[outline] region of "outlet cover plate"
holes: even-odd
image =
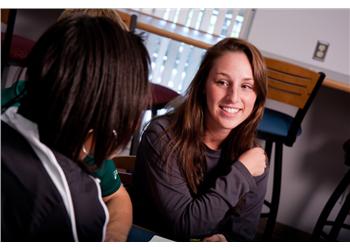
[[[324,61],[329,47],[329,43],[327,42],[321,41],[317,41],[316,47],[313,55],[313,59],[320,61]]]

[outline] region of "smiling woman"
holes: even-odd
[[[142,138],[137,156],[134,179],[135,193],[134,198],[135,222],[154,231],[163,236],[177,240],[201,239],[206,241],[253,240],[264,199],[268,173],[264,151],[255,144],[255,131],[263,111],[266,95],[266,73],[263,59],[259,51],[252,45],[242,39],[227,38],[208,49],[198,71],[190,84],[185,101],[171,113],[152,121]]]
[[[254,89],[254,81],[250,64],[246,54],[239,52],[232,52],[224,55],[218,59],[209,74],[205,86],[207,109],[207,114],[205,118],[206,131],[204,137],[205,144],[210,148],[215,150],[219,149],[221,143],[229,134],[233,128],[234,128],[244,121],[251,113],[254,107],[256,96]]]

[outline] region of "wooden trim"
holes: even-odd
[[[184,36],[174,32],[169,31],[166,29],[159,28],[145,23],[138,22],[137,24],[137,28],[160,36],[169,38],[173,40],[174,40],[198,47],[203,49],[207,49],[212,46],[212,45],[198,40],[187,37]]]
[[[116,10],[118,14],[124,23],[129,27],[130,27],[132,18],[131,19],[131,15],[125,12],[124,12],[117,10]]]
[[[332,79],[326,78],[323,83],[322,85],[326,87],[327,87],[339,90],[350,93],[350,81],[348,84],[346,83],[336,81]]]
[[[169,23],[165,25],[161,28],[153,25],[142,22],[137,22],[137,28],[157,35],[165,37],[194,46],[199,48],[206,49],[212,46],[212,44],[201,41],[197,39],[191,38],[197,36],[195,35],[192,36],[193,30],[188,30],[188,28],[184,27],[179,27],[179,25],[173,24],[170,25]],[[331,88],[343,91],[350,93],[350,82],[348,83],[337,81],[326,77],[322,85]],[[214,37],[213,41],[218,41],[218,37]],[[184,31],[188,36],[181,35]],[[177,32],[179,30],[183,30],[183,32]],[[185,30],[187,29],[187,32]]]

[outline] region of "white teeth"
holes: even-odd
[[[222,107],[223,110],[229,113],[233,113],[231,114],[236,113],[241,109],[227,107]]]

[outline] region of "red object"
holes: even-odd
[[[11,43],[11,47],[9,55],[9,60],[10,64],[13,64],[23,66],[28,55],[33,47],[35,43],[35,42],[27,38],[20,36],[16,35],[13,35]],[[5,33],[1,33],[2,43],[5,36]]]
[[[151,83],[152,101],[152,109],[161,109],[170,101],[177,97],[179,94],[173,90],[164,86],[157,84]]]

